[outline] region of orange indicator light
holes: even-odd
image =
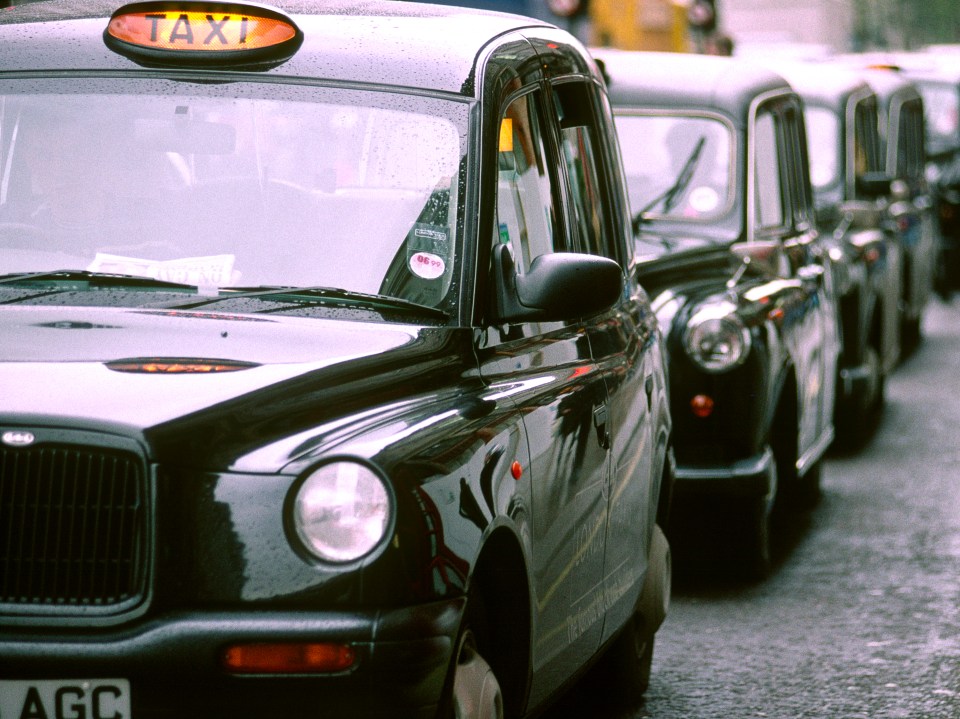
[[[690,406],[693,413],[696,417],[703,418],[707,418],[712,414],[714,407],[714,402],[712,398],[706,395],[701,394],[693,397],[690,402]]]
[[[511,474],[515,480],[519,480],[523,474],[523,470],[521,465],[518,461],[514,461],[511,466]]]
[[[226,649],[222,657],[223,665],[228,671],[241,674],[299,674],[336,673],[346,671],[354,665],[356,658],[355,651],[350,646],[330,643],[261,643],[235,645]]]

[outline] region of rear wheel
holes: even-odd
[[[646,630],[642,618],[636,613],[606,651],[596,666],[592,667],[588,680],[591,692],[597,696],[600,703],[609,703],[626,707],[633,707],[640,703],[649,686],[654,648],[654,634]]]
[[[458,647],[452,692],[453,715],[455,719],[500,719],[504,716],[502,695],[499,684],[490,666],[478,650],[473,632],[468,628],[462,633]]]
[[[771,514],[772,508],[765,497],[757,500],[747,509],[747,515],[744,524],[744,569],[747,579],[763,579],[769,575],[772,565],[771,536]]]

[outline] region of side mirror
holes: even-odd
[[[856,188],[859,194],[874,200],[887,196],[891,193],[891,188],[892,180],[886,173],[880,172],[867,172],[857,176],[856,181]]]
[[[498,245],[494,255],[494,293],[493,322],[508,323],[522,321],[559,321],[596,314],[614,305],[623,292],[623,275],[619,264],[607,258],[579,253],[555,253],[542,255],[534,259],[526,274],[517,274],[512,253],[507,245]]]

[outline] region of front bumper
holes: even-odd
[[[175,615],[152,620],[136,630],[99,630],[67,638],[8,631],[0,632],[0,663],[4,680],[81,679],[125,678],[130,682],[132,719],[183,717],[261,717],[273,719],[279,716],[434,717],[440,701],[466,600],[460,599],[387,611],[336,613],[251,611]],[[332,642],[349,645],[358,657],[351,670],[324,676],[232,675],[223,668],[221,660],[224,649],[231,644],[260,642]]]
[[[682,465],[678,463],[674,488],[674,502],[679,506],[695,500],[709,500],[725,498],[746,499],[772,496],[776,490],[776,467],[772,451],[768,446],[758,455],[723,465]]]

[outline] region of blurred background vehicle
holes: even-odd
[[[762,578],[770,569],[770,535],[774,508],[812,501],[818,496],[821,459],[834,438],[833,416],[838,346],[833,261],[817,230],[809,174],[801,99],[780,75],[737,59],[688,54],[635,52],[594,48],[607,73],[634,217],[638,280],[651,296],[669,354],[670,394],[677,467],[670,535],[677,557],[699,557],[722,546],[736,571]]]
[[[883,219],[890,183],[886,176],[879,130],[878,102],[873,90],[856,73],[817,63],[781,63],[775,67],[803,97],[812,184],[818,226],[831,254],[837,256],[835,284],[839,301],[841,346],[839,355],[835,423],[838,445],[848,448],[860,448],[876,427],[884,401],[885,380],[900,360],[899,307],[901,292],[901,252],[898,237]]]

